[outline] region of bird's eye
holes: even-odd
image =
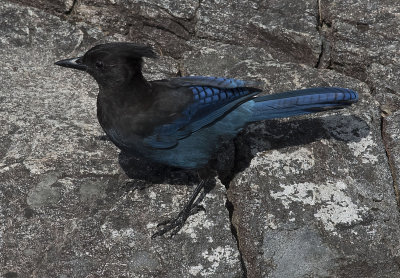
[[[104,67],[104,65],[102,61],[96,61],[96,65],[95,63],[96,67],[96,68],[101,69],[105,68]]]

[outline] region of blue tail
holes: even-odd
[[[252,108],[252,115],[249,122],[251,122],[275,118],[280,118],[311,113],[328,110],[342,108],[350,105],[358,101],[358,93],[349,89],[333,87],[328,87],[324,88],[314,88],[292,91],[253,98],[254,103],[255,102]]]

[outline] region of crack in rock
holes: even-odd
[[[393,184],[394,191],[398,207],[399,207],[400,210],[400,198],[399,183],[395,168],[395,164],[390,148],[387,136],[386,131],[387,122],[386,117],[382,116],[381,119],[381,134],[386,156],[388,161],[390,172],[392,176]]]

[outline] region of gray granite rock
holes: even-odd
[[[393,93],[398,94],[400,89],[399,82],[397,77],[400,73],[399,65],[400,61],[399,21],[398,14],[400,10],[400,2],[387,0],[383,1],[376,0],[355,2],[346,0],[334,1],[320,0],[319,7],[321,31],[325,35],[326,41],[326,48],[327,54],[324,62],[331,68],[367,82],[372,89],[382,94]]]
[[[361,99],[360,103],[347,111],[318,116],[280,121],[272,121],[252,126],[237,140],[240,160],[247,162],[238,166],[238,171],[228,191],[228,198],[234,204],[233,222],[238,232],[240,249],[250,277],[287,277],[290,272],[296,277],[350,276],[355,277],[388,277],[400,271],[397,264],[399,245],[398,213],[392,185],[392,178],[381,136],[379,111],[366,85],[355,79],[350,79],[331,71],[318,71],[310,69],[300,74],[299,80],[319,80],[334,85],[340,83],[346,87],[357,88]],[[258,73],[278,71],[282,80],[290,80],[294,75],[287,66],[284,72],[264,66],[257,69]],[[300,256],[288,267],[288,260],[300,252]],[[252,250],[263,250],[259,254]]]
[[[227,43],[235,45],[252,46],[256,46],[260,48],[266,48],[276,58],[283,60],[298,61],[312,65],[316,65],[321,49],[321,43],[320,36],[317,30],[317,7],[314,1],[226,1],[205,1],[200,4],[198,20],[196,22],[196,36],[214,41]]]
[[[399,198],[399,73],[399,4],[392,1],[228,1],[79,0],[35,1],[12,0],[0,2],[0,245],[0,275],[7,277],[335,277],[400,277],[399,211],[396,202]],[[353,88],[360,93],[360,102],[349,109],[283,120],[276,120],[254,124],[245,129],[233,143],[226,143],[222,154],[218,156],[221,177],[203,202],[206,211],[191,217],[180,233],[173,238],[150,238],[158,222],[176,215],[187,199],[197,181],[196,174],[169,169],[122,157],[111,143],[103,138],[95,113],[96,84],[88,75],[52,66],[57,59],[80,55],[93,45],[107,41],[133,41],[152,45],[161,58],[145,61],[145,76],[151,79],[193,74],[227,76],[265,82],[263,94],[315,86],[337,86]]]

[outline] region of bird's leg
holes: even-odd
[[[179,213],[176,218],[170,219],[160,223],[157,227],[165,226],[151,236],[154,238],[162,235],[171,230],[171,237],[175,235],[183,226],[185,222],[189,216],[194,214],[201,210],[205,210],[199,203],[203,200],[205,196],[209,191],[207,185],[208,179],[205,180],[203,180],[198,184],[189,200],[182,210]],[[198,196],[202,189],[204,191]]]

